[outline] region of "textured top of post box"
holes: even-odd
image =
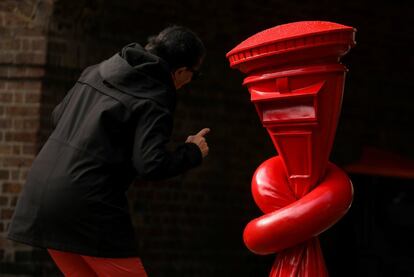
[[[355,44],[354,37],[355,29],[351,27],[331,22],[323,21],[301,21],[277,26],[258,33],[250,37],[239,44],[226,55],[233,67],[240,63],[246,62],[250,60],[285,52],[326,44],[340,44],[352,46]]]

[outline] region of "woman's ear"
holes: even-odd
[[[189,77],[189,71],[188,73],[187,67],[182,67],[178,68],[173,72],[172,73],[173,78],[176,89],[178,89],[180,88],[187,83],[188,83],[191,78],[191,74]]]
[[[186,70],[186,67],[181,67],[177,69],[173,72],[173,74],[176,78],[178,77],[179,79]]]

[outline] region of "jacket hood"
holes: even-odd
[[[104,81],[121,91],[132,96],[139,98],[151,99],[160,104],[171,109],[175,108],[175,95],[176,97],[175,87],[170,72],[168,64],[161,58],[148,52],[140,45],[135,42],[124,47],[121,51],[99,65],[99,72]]]

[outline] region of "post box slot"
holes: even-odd
[[[294,97],[297,99],[280,99],[276,101],[268,103],[260,103],[263,117],[263,123],[269,122],[290,121],[305,120],[316,121],[316,109],[313,96],[307,96],[305,97]]]

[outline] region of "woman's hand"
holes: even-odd
[[[204,128],[195,135],[192,135],[187,138],[186,143],[193,143],[197,145],[200,149],[203,158],[207,156],[209,151],[209,148],[205,138],[206,134],[210,132],[210,129],[208,128]]]

